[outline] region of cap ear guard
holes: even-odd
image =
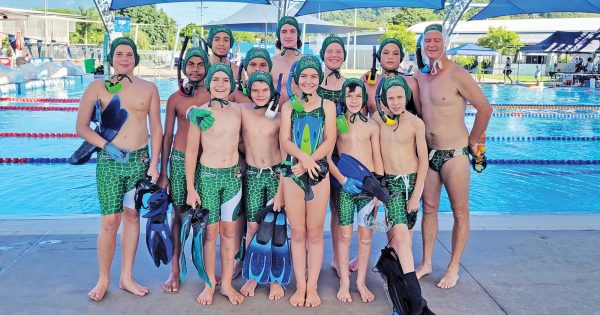
[[[375,98],[377,111],[381,118],[384,123],[389,126],[392,126],[398,123],[398,119],[396,115],[390,116],[392,115],[385,114],[381,107],[381,94],[385,79],[384,77],[383,79],[381,79],[377,87],[376,92]]]

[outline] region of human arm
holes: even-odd
[[[172,94],[167,103],[166,112],[164,133],[162,146],[161,161],[160,174],[158,182],[159,187],[169,189],[169,181],[167,167],[168,169],[168,162],[170,157],[170,153],[173,141],[174,128],[176,115],[176,97]]]
[[[161,147],[163,135],[162,132],[162,126],[160,118],[160,100],[157,88],[153,83],[152,88],[149,112],[150,135],[151,139],[151,148],[157,148],[151,150],[151,158],[149,168],[147,174],[151,177],[153,182],[157,181],[159,177],[158,165],[161,152],[159,148],[163,148]]]
[[[195,188],[195,176],[197,164],[198,153],[201,136],[201,129],[196,125],[190,123],[187,136],[187,139],[184,164],[185,164],[186,185],[187,195],[186,203],[192,207],[201,204],[201,200]]]
[[[76,132],[87,142],[97,147],[102,148],[107,144],[106,140],[93,130],[89,126],[94,108],[95,101],[99,98],[98,91],[99,82],[94,80],[86,89],[82,95],[76,121]]]
[[[458,71],[455,73],[458,90],[461,96],[465,98],[477,111],[475,116],[475,120],[468,139],[469,146],[472,152],[477,152],[478,144],[478,140],[485,131],[488,125],[493,109],[477,83],[474,80],[466,71]]]
[[[417,118],[414,122],[415,128],[415,140],[418,159],[418,165],[415,186],[412,194],[407,205],[407,212],[415,212],[419,210],[420,201],[424,187],[425,180],[428,169],[428,151],[425,136],[425,126],[422,120]]]
[[[418,87],[418,82],[415,78],[409,77],[405,77],[406,80],[412,92],[412,96],[413,102],[414,103],[417,115],[420,115],[421,111],[420,94],[419,85]],[[415,72],[420,74],[420,71]]]

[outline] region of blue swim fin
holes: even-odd
[[[291,278],[291,270],[292,264],[288,239],[286,217],[285,210],[283,210],[277,214],[273,234],[271,254],[272,258],[270,277],[271,283],[278,282],[283,286],[289,285]]]
[[[372,176],[372,173],[359,161],[353,157],[347,154],[343,153],[338,157],[332,157],[333,162],[341,173],[346,177],[356,179],[362,183],[366,177]],[[340,183],[334,178],[336,177],[331,177],[331,180],[334,185],[341,187]]]
[[[148,198],[148,213],[142,216],[148,219],[146,226],[146,243],[150,254],[156,267],[159,267],[161,262],[166,265],[169,264],[173,255],[173,246],[171,238],[171,231],[168,222],[167,214],[169,203],[168,196],[165,189],[159,189]]]
[[[191,226],[193,234],[192,243],[192,260],[200,278],[210,287],[212,288],[212,283],[209,278],[206,272],[204,260],[203,244],[204,242],[203,235],[204,237],[204,231],[208,223],[209,211],[206,209],[201,209],[197,208],[193,210],[194,212],[190,221]]]
[[[182,224],[180,234],[180,269],[181,267],[180,274],[180,281],[182,285],[185,280],[187,273],[187,267],[185,254],[184,250],[186,241],[189,235],[191,228],[191,221],[194,211],[194,209],[188,206],[185,211],[181,212],[181,218]]]
[[[256,280],[259,284],[264,284],[268,283],[270,279],[270,275],[272,259],[271,251],[274,226],[275,214],[273,211],[269,211],[259,223],[259,227],[247,249],[242,270],[242,275],[245,280]],[[272,209],[272,205],[269,205],[270,209]]]
[[[121,103],[118,95],[114,95],[107,107],[98,115],[101,110],[101,102],[99,99],[95,101],[91,121],[97,123],[98,125],[95,130],[99,135],[109,142],[110,142],[115,138],[128,117],[127,111],[121,107]],[[80,165],[86,163],[91,157],[91,155],[100,149],[96,146],[84,141],[81,145],[72,155],[69,159],[69,163],[73,165]]]

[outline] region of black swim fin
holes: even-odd
[[[127,111],[121,107],[121,103],[118,95],[115,95],[103,112],[101,109],[101,102],[99,99],[95,101],[91,121],[96,123],[99,125],[94,129],[101,137],[110,142],[115,138],[128,117]],[[68,161],[72,165],[80,165],[86,163],[90,159],[92,154],[100,149],[94,145],[84,141],[76,151],[71,156]],[[101,110],[100,116],[98,114]]]
[[[146,241],[148,249],[156,267],[159,267],[161,262],[166,265],[169,264],[173,255],[173,246],[171,238],[171,231],[168,223],[168,219],[167,215],[169,203],[169,199],[165,189],[160,189],[153,193],[148,199],[147,209],[150,211],[142,216],[148,219],[146,226]]]

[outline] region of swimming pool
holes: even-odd
[[[600,164],[595,164],[600,155],[600,111],[591,108],[587,110],[530,110],[496,109],[487,132],[487,156],[492,162],[484,172],[471,174],[471,208],[474,212],[493,213],[600,213],[600,198],[596,196],[600,188]],[[0,217],[28,217],[97,215],[99,211],[95,182],[95,164],[72,166],[63,163],[53,164],[0,164],[0,199],[3,205],[0,209]],[[5,133],[74,133],[76,111],[48,111],[2,110],[0,124],[0,158],[62,158],[67,157],[82,143],[80,138],[28,138],[9,136]],[[481,88],[493,104],[529,104],[600,105],[600,91],[562,88],[538,90],[515,86],[485,85]],[[86,83],[68,87],[27,92],[26,97],[79,98]],[[161,99],[166,99],[176,88],[175,80],[163,80],[157,82]],[[5,102],[0,100],[0,105],[37,106],[42,104]],[[451,211],[444,191],[440,211]],[[473,123],[474,117],[468,114],[466,120],[468,127]],[[76,104],[48,104],[54,106],[76,106]]]

